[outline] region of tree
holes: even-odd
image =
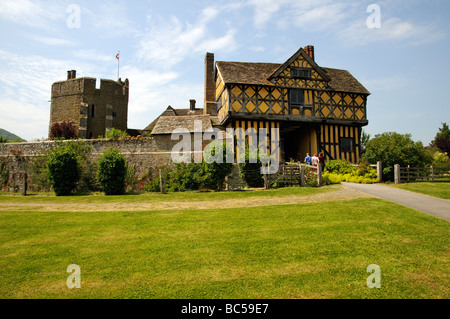
[[[262,162],[267,162],[269,156],[265,154],[261,154],[259,148],[253,149],[250,148],[246,142],[245,153],[240,153],[239,173],[240,175],[246,183],[248,187],[264,187],[264,178],[261,172]]]
[[[449,126],[445,123],[440,123],[442,124],[442,128],[440,128],[438,133],[436,135],[434,140],[432,141],[431,146],[435,146],[443,153],[447,153],[447,157],[448,155],[450,158],[450,130]]]
[[[66,139],[64,140],[71,139],[76,139],[78,138],[77,129],[74,123],[70,121],[61,121],[63,122],[59,122],[53,123],[50,129],[50,133],[49,135],[50,139]]]
[[[414,167],[423,167],[428,165],[432,162],[432,158],[425,152],[422,144],[420,141],[416,142],[413,141],[410,134],[404,134],[404,135],[394,132],[387,132],[375,135],[375,137],[368,142],[366,146],[366,151],[362,158],[362,159],[374,164],[380,160],[383,164],[383,179],[393,181],[394,179],[394,165],[399,164],[402,168],[410,165]]]
[[[98,181],[106,195],[119,195],[125,193],[125,180],[127,171],[127,167],[125,159],[123,155],[119,153],[117,149],[111,149],[103,154],[99,160],[98,165]]]
[[[47,171],[50,182],[57,196],[70,195],[75,188],[80,176],[80,170],[76,154],[71,149],[64,147],[58,147],[49,155],[47,163]]]
[[[363,130],[362,131],[361,140],[360,142],[361,154],[364,154],[366,149],[366,146],[369,141],[371,136]]]
[[[215,190],[221,189],[225,181],[226,176],[227,176],[232,172],[233,166],[233,162],[227,163],[226,159],[227,155],[227,144],[226,141],[215,140],[210,143],[205,149],[204,154],[204,170],[207,175],[204,187]],[[229,148],[228,152],[230,152]]]

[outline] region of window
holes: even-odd
[[[93,103],[91,106],[91,117],[93,118],[95,115],[95,106]]]
[[[292,68],[291,71],[291,76],[295,78],[310,78],[311,76],[311,70],[309,69],[296,68]]]
[[[341,137],[340,140],[339,145],[340,143],[340,151],[343,152],[354,152],[354,140],[353,138]]]
[[[291,89],[290,92],[290,101],[291,107],[295,107],[297,108],[303,105],[304,103],[304,92],[303,90],[295,89]]]

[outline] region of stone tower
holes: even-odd
[[[127,129],[127,121],[129,90],[129,82],[127,78],[124,82],[120,79],[117,81],[101,79],[99,87],[97,88],[97,79],[87,77],[77,78],[75,69],[67,72],[67,80],[56,82],[52,85],[50,121],[49,130],[53,123],[65,121],[71,121],[77,126],[79,138],[96,138],[100,136],[105,136],[106,132],[114,128],[119,129],[123,131]]]

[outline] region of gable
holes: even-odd
[[[310,72],[310,80],[326,81],[330,81],[330,79],[325,71],[301,48],[274,72],[274,73],[270,75],[269,79],[271,82],[275,81],[279,78],[292,78],[290,79],[298,78],[291,72],[294,70],[305,70]]]

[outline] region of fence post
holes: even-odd
[[[377,163],[377,171],[378,183],[382,183],[383,180],[382,175],[382,163],[383,162],[379,161]]]
[[[305,185],[305,166],[304,166],[300,164],[300,183],[301,187],[304,187]]]
[[[395,164],[394,167],[394,176],[395,184],[399,184],[401,182],[400,177],[400,166],[399,164]]]
[[[410,180],[410,165],[408,165],[407,168],[407,181],[409,184]]]
[[[320,187],[322,183],[322,168],[320,164],[318,164],[317,167],[317,172],[318,186]]]
[[[166,188],[167,174],[166,168],[164,168],[164,186],[163,184],[164,190],[164,195],[166,192]]]
[[[160,190],[161,194],[165,194],[166,193],[165,188],[166,170],[164,170],[164,174],[163,176],[162,169],[159,169],[160,186]]]
[[[27,195],[28,182],[27,179],[27,172],[25,172],[23,178],[23,184],[22,195],[25,196]]]
[[[269,184],[268,177],[269,177],[267,173],[267,169],[265,169],[264,170],[265,174],[263,175],[264,183],[264,187],[265,189],[269,189]],[[268,163],[262,163],[262,166],[265,168],[266,168]]]
[[[432,166],[430,167],[431,171],[431,181],[434,182],[434,167]]]

